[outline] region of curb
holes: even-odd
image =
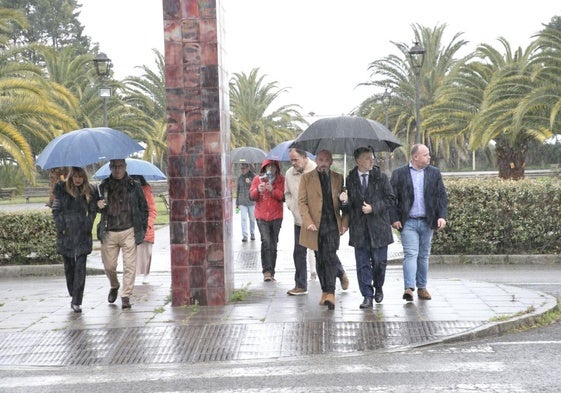
[[[557,264],[561,264],[561,255],[541,254],[535,255],[430,255],[430,264],[455,265],[491,265],[495,264],[502,265],[511,265],[538,264],[542,265]],[[53,264],[49,265],[18,265],[0,266],[0,278],[10,278],[30,276],[57,276],[64,275],[64,269],[63,264]],[[87,274],[94,275],[101,274],[105,274],[103,268],[87,267]],[[399,265],[403,263],[403,258],[396,258],[388,261],[388,265]],[[94,253],[100,249],[94,247]]]
[[[0,266],[0,278],[11,278],[35,276],[64,276],[64,264],[54,264],[52,265],[29,265],[7,266]],[[86,275],[96,275],[105,274],[103,269],[87,267],[86,270]]]
[[[484,265],[499,264],[509,265],[524,264],[557,264],[561,263],[561,255],[554,254],[502,255],[430,255],[430,264],[455,264],[459,265],[464,264]]]
[[[499,336],[514,330],[533,327],[545,314],[552,312],[557,312],[561,309],[558,299],[550,295],[538,291],[544,298],[544,303],[537,309],[531,312],[520,315],[515,315],[508,320],[496,322],[492,322],[473,329],[474,330],[459,333],[448,337],[435,340],[406,348],[399,348],[398,351],[413,348],[425,347],[430,345],[450,343],[463,342],[494,336]]]

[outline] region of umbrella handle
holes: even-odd
[[[101,197],[102,197],[99,186],[99,183],[96,183],[96,187],[98,192],[98,196]]]
[[[347,156],[345,152],[344,157],[344,164],[343,181],[343,191],[347,190],[346,189],[346,178],[347,172],[346,174],[347,166]]]

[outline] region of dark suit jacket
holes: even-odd
[[[386,175],[381,172],[379,168],[375,167],[369,172],[368,181],[368,186],[365,194],[361,194],[361,185],[358,174],[358,167],[354,167],[350,172],[346,182],[348,197],[348,203],[343,206],[343,212],[348,213],[349,217],[349,245],[353,247],[368,248],[374,248],[385,247],[393,242],[393,236],[391,228],[390,213],[395,207],[395,199],[391,185]],[[362,207],[363,201],[371,205],[373,210],[372,213],[366,215],[362,213]]]
[[[429,166],[425,168],[423,189],[424,193],[426,219],[431,228],[437,229],[437,222],[439,218],[447,218],[447,207],[448,203],[446,191],[440,171],[437,167]],[[399,221],[404,225],[409,216],[409,212],[413,204],[414,198],[414,193],[409,163],[393,171],[390,181],[397,199],[397,207],[392,222]]]

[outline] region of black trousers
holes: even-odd
[[[76,256],[77,257],[71,257],[63,256],[66,281],[69,295],[72,297],[72,304],[76,305],[80,305],[82,304],[86,275],[86,266],[87,254]]]
[[[333,294],[335,291],[336,279],[340,274],[341,263],[336,253],[339,246],[339,234],[336,226],[325,229],[320,228],[318,235],[318,251],[315,252],[316,260],[316,269],[322,290],[322,292]]]
[[[277,258],[277,246],[279,238],[279,235],[282,223],[282,219],[278,219],[269,221],[258,219],[257,223],[261,239],[261,251],[262,273],[270,272],[274,277]]]

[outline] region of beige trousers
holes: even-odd
[[[134,236],[134,228],[130,228],[126,230],[118,232],[108,231],[106,237],[101,246],[101,255],[106,275],[109,280],[111,288],[115,288],[119,287],[119,281],[117,275],[117,269],[119,252],[122,252],[123,260],[123,287],[121,293],[121,297],[130,297],[133,293],[136,271],[136,246]]]

